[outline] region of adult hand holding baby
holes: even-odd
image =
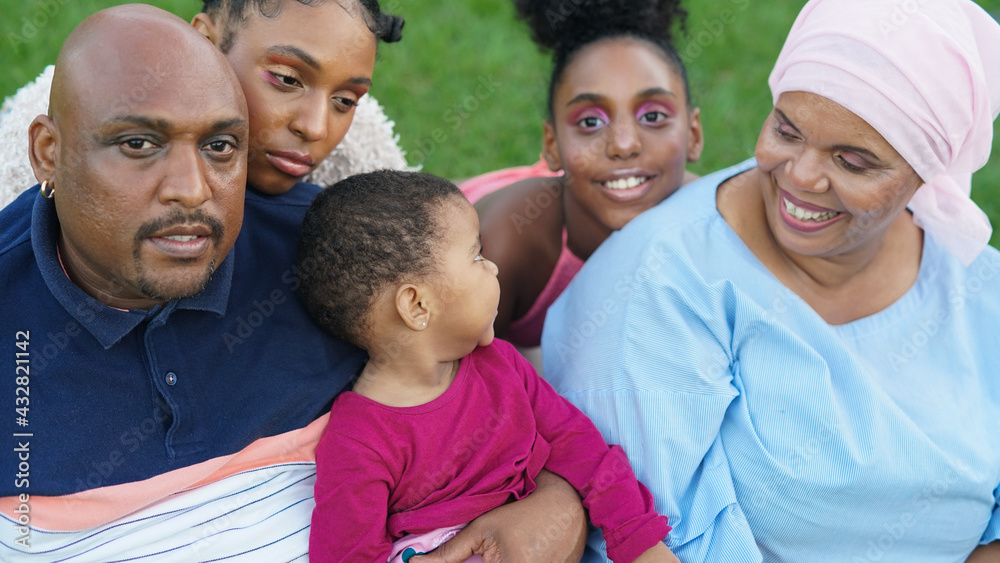
[[[565,480],[547,471],[542,471],[536,479],[536,490],[524,499],[495,508],[472,521],[459,534],[429,554],[412,558],[410,562],[429,563],[461,563],[476,554],[481,555],[485,563],[521,563],[578,562],[582,557],[587,531],[587,521],[578,494]],[[562,517],[552,520],[557,506]],[[539,529],[547,532],[539,535]]]

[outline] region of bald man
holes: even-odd
[[[196,561],[227,557],[250,561],[289,561],[305,555],[315,469],[312,456],[332,398],[361,367],[365,356],[358,350],[315,329],[293,293],[299,282],[293,264],[298,227],[315,191],[244,200],[248,136],[246,103],[233,72],[220,52],[186,22],[156,8],[132,4],[103,11],[84,21],[66,42],[58,58],[48,116],[39,116],[30,127],[31,165],[40,184],[0,211],[0,422],[6,442],[0,460],[0,561],[103,561],[145,557],[168,561]]]

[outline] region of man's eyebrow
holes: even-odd
[[[155,119],[144,116],[130,115],[125,115],[112,118],[106,124],[106,126],[123,125],[136,125],[152,129],[163,131],[169,130],[172,126],[172,122],[165,119]],[[210,129],[213,132],[239,127],[248,126],[248,120],[239,117],[216,121],[211,124]]]
[[[236,127],[243,127],[248,126],[248,120],[241,118],[232,118],[232,119],[216,121],[212,124],[211,131],[215,132],[230,129]]]
[[[137,125],[153,129],[162,130],[168,130],[172,125],[170,121],[163,119],[155,119],[144,116],[134,115],[125,115],[111,118],[106,125]]]

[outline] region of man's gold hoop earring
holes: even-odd
[[[54,187],[49,188],[49,181],[45,179],[42,183],[40,187],[41,194],[47,199],[53,199],[55,190]]]

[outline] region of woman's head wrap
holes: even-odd
[[[971,175],[989,160],[994,122],[1000,110],[1000,24],[971,0],[812,0],[800,11],[768,80],[775,103],[782,92],[801,91],[822,95],[864,119],[886,139],[924,181],[909,203],[916,224],[934,236],[950,252],[968,266],[988,243],[992,229],[987,215],[970,199]]]

